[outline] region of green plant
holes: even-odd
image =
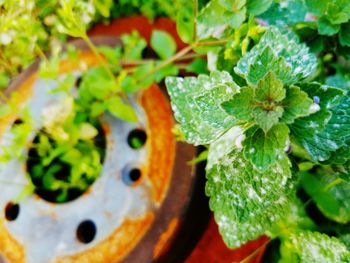
[[[270,5],[273,1],[212,1],[198,13],[196,20],[197,37],[226,44],[198,52],[209,52],[209,65],[212,70],[211,74],[183,78],[167,77],[166,82],[175,116],[187,141],[196,145],[209,145],[206,193],[210,198],[210,207],[214,212],[222,237],[229,247],[234,248],[263,234],[280,239],[281,244],[278,256],[280,262],[348,262],[350,258],[348,234],[349,212],[349,134],[349,76],[346,72],[348,53],[346,38],[346,24],[350,13],[346,3],[335,3],[326,0],[322,5],[313,1],[287,1]],[[340,28],[339,38],[318,36],[317,29],[320,34],[333,35],[339,31],[326,32],[325,18],[335,27]],[[258,16],[263,27],[256,25],[251,16],[246,24],[246,12]],[[318,16],[310,22],[305,20],[308,10]],[[312,54],[305,44],[299,42],[299,35],[316,52]],[[297,10],[305,11],[305,16],[299,18]],[[290,8],[284,12],[285,6],[295,7],[290,15]],[[314,38],[322,39],[322,43],[312,42]],[[336,68],[336,74],[329,73]]]
[[[295,0],[275,1],[245,0],[177,1],[173,9],[164,1],[159,9],[148,8],[159,1],[119,1],[116,6],[128,6],[126,13],[137,10],[153,17],[157,14],[167,14],[176,19],[179,36],[189,45],[176,53],[176,43],[166,32],[154,31],[150,43],[160,59],[143,59],[141,54],[147,43],[135,33],[123,36],[124,47],[95,47],[86,34],[87,24],[81,13],[81,3],[67,0],[51,10],[60,22],[60,32],[84,39],[101,63],[99,67],[92,68],[83,74],[76,97],[69,95],[67,101],[72,111],[64,117],[62,123],[52,120],[55,125],[38,132],[38,139],[34,143],[37,155],[48,150],[51,162],[58,156],[58,163],[67,162],[69,154],[90,159],[89,175],[94,179],[101,168],[103,153],[93,141],[101,132],[97,118],[107,111],[124,121],[137,121],[137,117],[128,102],[128,95],[165,78],[175,117],[180,124],[173,129],[178,138],[197,145],[205,145],[209,149],[191,163],[207,159],[207,180],[206,191],[223,239],[229,247],[234,248],[263,234],[281,242],[273,257],[280,262],[350,262],[350,207],[349,200],[350,180],[350,107],[349,92],[350,84],[349,63],[350,51],[348,38],[349,10],[348,1],[330,1]],[[16,139],[10,148],[3,148],[3,159],[22,158],[20,149],[31,127],[30,117],[24,109],[20,114],[22,122],[11,129]],[[46,59],[40,46],[35,49],[43,59],[42,76],[56,78],[59,59],[59,48],[55,49],[50,60]],[[10,114],[19,96],[15,93],[9,98],[3,95],[0,116]],[[92,183],[85,178],[88,172],[78,168],[76,183],[67,186],[85,187]],[[68,75],[57,87],[56,92],[68,92],[74,80]],[[198,77],[173,78],[183,69],[199,74]],[[55,167],[49,162],[44,171],[51,179]],[[98,11],[107,19],[110,15],[107,9]],[[57,185],[55,179],[47,184],[56,189]],[[195,59],[189,66],[183,62],[190,58]],[[68,193],[62,193],[58,200],[64,200]],[[207,68],[202,56],[207,56],[208,64]],[[79,167],[74,162],[71,167]],[[65,187],[64,181],[59,187]]]

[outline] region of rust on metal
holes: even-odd
[[[168,228],[161,234],[159,239],[156,245],[155,246],[153,254],[155,259],[160,257],[163,254],[169,249],[169,241],[172,237],[177,229],[179,225],[179,221],[178,218],[173,218],[170,222]]]
[[[170,106],[164,95],[160,90],[157,85],[153,85],[141,94],[140,102],[147,113],[148,127],[147,134],[149,134],[149,138],[148,165],[149,163],[148,169],[145,174],[148,176],[154,187],[154,200],[159,203],[163,200],[167,192],[175,158],[175,138],[171,130],[173,126],[173,121]]]
[[[4,222],[1,218],[0,221],[0,251],[3,256],[8,262],[25,263],[25,252],[21,244],[13,238],[9,232],[8,232],[4,226]]]
[[[140,239],[148,229],[152,223],[154,219],[154,215],[152,213],[148,213],[142,218],[135,220],[126,219],[122,225],[113,233],[105,240],[104,240],[95,246],[91,248],[73,256],[63,257],[58,259],[55,263],[61,263],[92,262],[96,263],[111,262],[118,262],[123,259]]]
[[[149,196],[158,206],[164,198],[166,194],[171,177],[175,155],[175,138],[171,132],[172,122],[170,107],[164,95],[157,86],[153,86],[148,90],[143,92],[140,96],[140,102],[144,108],[147,121],[147,126],[146,126],[148,137],[146,162],[141,165],[142,174],[148,178],[153,186],[149,189],[153,193]],[[95,245],[86,249],[79,253],[57,259],[57,262],[113,262],[118,261],[125,257],[135,246],[141,239],[150,227],[155,217],[154,211],[146,211],[146,214],[140,214],[139,218],[124,219],[120,226],[104,240],[99,242]],[[0,251],[9,262],[26,262],[26,244],[19,244],[11,235],[7,228],[2,223],[0,226]],[[90,52],[82,51],[76,61],[61,60],[60,69],[60,74],[71,72],[80,68],[83,63],[86,68],[100,64],[95,56]],[[18,102],[18,107],[30,99],[32,94],[32,88],[38,76],[34,72],[28,76],[16,87],[16,91],[21,95],[21,101]],[[0,125],[0,137],[5,128],[9,126],[16,118],[15,113],[1,120]],[[42,211],[39,216],[50,217],[54,220],[58,220],[57,216],[53,213]],[[35,196],[32,198],[36,202],[42,202],[39,197]],[[83,196],[90,195],[92,190],[91,187]],[[108,125],[103,128],[110,133]],[[55,204],[47,203],[52,207],[58,207]],[[153,110],[156,104],[158,110]],[[148,209],[153,209],[151,205]]]

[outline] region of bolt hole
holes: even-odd
[[[141,171],[139,169],[135,168],[136,169],[132,169],[129,174],[129,176],[131,180],[131,181],[135,182],[139,180],[141,177]]]
[[[18,216],[20,211],[20,207],[19,205],[12,202],[10,202],[6,205],[5,210],[5,217],[8,221],[12,221],[16,220]]]
[[[129,169],[125,169],[127,170],[123,172],[122,177],[123,182],[127,185],[132,185],[139,181],[141,179],[142,173],[141,175],[141,170],[137,168],[134,168],[130,170]]]
[[[130,147],[134,149],[139,149],[145,145],[147,139],[147,135],[144,130],[140,129],[135,129],[131,131],[128,136],[127,141]]]
[[[13,124],[14,125],[19,125],[23,123],[23,120],[19,118],[15,120]]]
[[[86,220],[82,222],[81,222],[78,227],[77,230],[77,239],[82,243],[88,244],[89,243],[93,241],[96,235],[97,231],[97,230],[96,226],[94,222],[90,220]]]
[[[81,84],[82,78],[80,75],[76,80],[75,83],[75,87],[78,88],[79,88],[80,84]]]

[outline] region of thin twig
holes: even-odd
[[[187,46],[181,50],[173,56],[164,61],[154,68],[149,72],[141,77],[140,80],[141,81],[142,81],[148,77],[148,76],[153,74],[159,70],[170,64],[186,54],[192,50],[192,46],[190,45],[191,46]]]
[[[240,263],[246,263],[252,258],[261,250],[266,247],[266,245],[270,243],[271,241],[271,239],[270,239],[258,248],[255,250],[250,254],[242,260],[241,259]]]
[[[225,44],[229,41],[227,40],[213,40],[215,41],[200,42],[196,43],[195,47],[196,46],[205,46],[216,45]]]

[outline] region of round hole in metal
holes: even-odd
[[[44,200],[55,203],[65,203],[79,198],[83,193],[87,191],[99,176],[96,172],[93,176],[85,173],[80,175],[79,182],[84,187],[80,187],[77,183],[72,183],[72,174],[73,168],[71,163],[67,162],[67,159],[61,158],[65,155],[61,154],[54,157],[48,164],[44,164],[43,154],[38,151],[39,147],[35,146],[40,143],[41,138],[39,134],[34,139],[32,145],[29,149],[26,165],[27,170],[30,176],[31,180],[35,187],[35,193]],[[100,156],[100,163],[103,164],[106,152],[106,135],[101,123],[100,123],[98,119],[95,119],[90,122],[98,131],[98,135],[93,139],[93,143]],[[91,150],[88,147],[89,142],[79,141],[73,148],[83,154],[91,154]],[[46,143],[55,150],[57,145],[55,141],[48,136]]]
[[[97,228],[95,224],[92,220],[85,220],[79,224],[76,233],[77,239],[82,243],[87,244],[93,241],[95,237],[97,232]]]
[[[127,141],[129,145],[132,149],[139,149],[144,146],[147,140],[147,135],[145,131],[141,129],[135,129],[131,131],[128,136]]]
[[[18,125],[23,123],[23,120],[19,118],[15,120],[13,124],[14,125]]]
[[[20,211],[20,208],[19,204],[16,204],[12,202],[10,202],[6,205],[5,210],[5,217],[8,221],[12,221],[16,220],[18,216]]]
[[[130,180],[134,182],[138,181],[141,177],[141,171],[139,169],[135,168],[136,169],[132,169],[129,174]]]
[[[140,169],[136,168],[129,169],[129,167],[125,167],[127,168],[124,168],[122,174],[122,178],[123,182],[127,185],[133,185],[141,179],[142,174]]]

